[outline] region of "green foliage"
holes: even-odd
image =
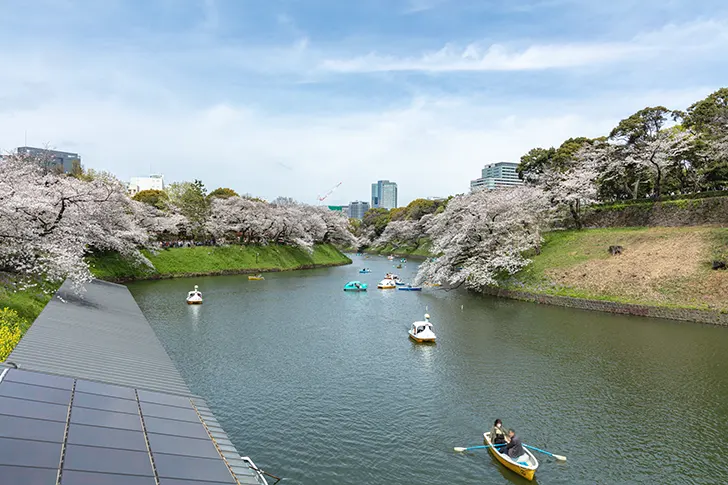
[[[204,184],[199,180],[194,180],[194,182],[189,182],[173,183],[167,188],[167,192],[170,203],[176,206],[180,211],[190,222],[193,226],[193,233],[200,234],[203,232],[203,226],[209,215],[210,209],[210,204]]]
[[[0,273],[0,361],[3,361],[12,350],[30,325],[41,312],[50,299],[53,292],[57,289],[57,285],[48,285],[23,289],[19,289],[18,280],[10,275]]]
[[[153,206],[161,210],[166,209],[169,201],[168,193],[162,190],[150,189],[148,190],[144,190],[139,192],[132,197],[133,200]]]
[[[210,247],[204,246],[166,249],[153,253],[145,253],[156,269],[150,270],[143,266],[135,265],[124,259],[117,253],[99,253],[88,258],[93,274],[99,278],[114,281],[125,281],[139,279],[182,276],[189,274],[212,274],[274,270],[290,270],[317,265],[347,264],[352,262],[332,245],[323,244],[314,246],[313,253],[295,247],[274,245],[262,246],[251,245],[239,246]]]
[[[381,208],[374,208],[369,210],[363,215],[362,224],[363,228],[373,228],[377,237],[383,233],[391,219],[390,213],[387,209]]]
[[[421,199],[416,199],[409,203],[406,209],[406,220],[419,220],[425,215],[434,213],[440,204],[436,201],[419,198]]]
[[[567,170],[572,163],[574,155],[585,143],[591,143],[595,140],[583,137],[566,139],[558,148],[534,148],[521,157],[517,171],[521,179],[531,181],[536,179],[548,169],[560,171]]]
[[[221,198],[226,199],[231,197],[240,196],[233,189],[220,187],[212,191],[208,196],[209,199],[216,198]]]
[[[684,118],[684,123],[687,127],[703,133],[714,135],[720,127],[719,123],[728,121],[728,88],[721,88],[702,100],[695,103],[689,107]]]
[[[634,144],[645,141],[647,139],[655,137],[667,121],[672,111],[663,106],[647,107],[624,119],[610,133],[609,138],[621,140],[628,144]]]

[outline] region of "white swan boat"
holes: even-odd
[[[378,289],[395,289],[396,287],[395,281],[391,279],[385,279],[381,281],[380,281],[378,285],[377,286]]]
[[[203,302],[202,293],[198,290],[198,286],[196,285],[195,285],[194,290],[189,292],[187,297],[186,300],[187,304],[202,304]]]
[[[425,314],[425,321],[419,321],[413,322],[412,326],[408,332],[410,338],[419,343],[431,342],[432,343],[436,342],[436,336],[432,328],[433,327],[429,320],[429,314]]]

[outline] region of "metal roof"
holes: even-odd
[[[0,364],[0,483],[66,485],[106,484],[143,485],[217,485],[221,484],[266,485],[264,477],[250,469],[255,466],[249,458],[241,456],[203,400],[192,394],[128,290],[125,286],[95,280],[87,285],[83,296],[76,296],[65,282],[6,360],[22,369],[10,369]]]
[[[202,400],[191,398],[59,376],[0,367],[0,482],[9,484],[64,485],[108,484],[113,485],[221,485],[228,484],[261,485],[265,484],[238,453]]]
[[[17,363],[21,368],[126,386],[190,396],[191,392],[126,287],[122,285],[95,280],[85,286],[86,292],[80,296],[74,294],[68,281],[63,284],[7,359],[7,361]]]

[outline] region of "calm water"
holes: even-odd
[[[130,289],[193,391],[205,398],[240,451],[290,484],[502,484],[527,482],[496,464],[484,450],[456,455],[452,447],[482,444],[482,434],[497,416],[519,431],[526,443],[569,457],[565,464],[541,455],[537,481],[542,484],[689,483],[728,483],[728,329],[563,309],[439,290],[417,293],[375,290],[376,283],[393,265],[385,259],[355,258],[355,265],[331,269],[266,275],[266,281],[249,281],[242,275],[134,283]],[[407,327],[428,309],[440,342],[435,346],[418,345],[407,339]],[[183,297],[197,283],[206,297],[202,307],[187,307]],[[368,294],[343,293],[343,285],[354,278],[371,284]],[[408,278],[417,269],[411,263],[399,273]],[[366,264],[374,273],[359,276],[358,269]]]

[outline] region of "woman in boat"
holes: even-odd
[[[491,441],[493,445],[506,444],[507,442],[506,433],[503,427],[501,419],[496,419],[490,433]],[[497,451],[503,451],[501,449]]]

